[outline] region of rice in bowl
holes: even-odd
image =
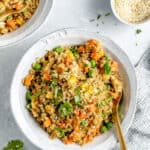
[[[47,52],[44,57],[38,58],[35,63],[32,64],[32,67],[29,71],[28,75],[23,79],[23,83],[27,88],[26,96],[27,102],[26,106],[29,111],[35,119],[41,126],[49,134],[51,138],[57,138],[61,139],[64,143],[69,144],[73,142],[82,145],[91,141],[97,135],[104,133],[112,127],[113,123],[112,114],[114,105],[122,90],[123,85],[119,75],[118,66],[119,64],[106,54],[100,42],[92,39],[78,45],[68,46],[59,46]]]

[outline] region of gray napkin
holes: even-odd
[[[127,145],[127,149],[130,150],[150,150],[150,49],[148,49],[144,54],[140,61],[139,62],[136,66],[136,72],[138,85],[137,98],[137,103],[135,116],[132,124],[125,138]],[[119,150],[119,145],[117,144],[113,150]]]

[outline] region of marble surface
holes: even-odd
[[[92,31],[98,32],[103,35],[107,36],[114,40],[127,54],[133,64],[136,64],[144,52],[150,45],[150,36],[149,32],[150,28],[150,22],[144,25],[131,27],[123,24],[118,21],[113,15],[110,6],[109,0],[58,0],[54,0],[54,5],[48,20],[41,27],[38,31],[34,32],[30,37],[23,40],[17,44],[4,48],[0,48],[0,150],[6,144],[8,140],[15,139],[19,138],[23,140],[25,144],[25,150],[38,150],[38,148],[31,144],[22,133],[16,124],[12,115],[10,108],[9,97],[9,93],[12,77],[14,73],[16,67],[19,61],[23,55],[33,43],[39,39],[46,34],[64,27],[77,27],[84,28],[88,29]],[[148,150],[150,147],[150,127],[148,119],[150,120],[149,116],[150,104],[150,91],[149,93],[150,84],[147,84],[150,82],[149,78],[150,74],[148,64],[147,67],[143,67],[149,61],[142,61],[141,65],[137,68],[138,84],[139,85],[138,100],[136,116],[127,136],[126,139],[128,143],[128,148],[131,150]],[[136,29],[141,29],[142,31],[140,34],[136,35]],[[97,14],[103,15],[97,20]],[[105,14],[110,12],[112,14],[106,17]],[[113,149],[117,150],[117,147]]]

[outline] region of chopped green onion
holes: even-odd
[[[27,109],[30,110],[31,110],[32,106],[31,107],[31,103],[28,103],[26,106]]]
[[[81,126],[86,127],[88,124],[87,120],[82,120],[80,123]]]
[[[113,123],[111,121],[106,124],[106,125],[108,129],[111,129],[113,127]]]
[[[80,93],[81,87],[79,86],[75,88],[75,91],[78,95]]]
[[[84,64],[85,67],[88,67],[88,64]]]
[[[80,95],[76,95],[75,97],[74,95],[74,102],[77,106],[81,101]]]
[[[94,67],[92,68],[96,67],[96,61],[92,59],[90,62],[91,63],[91,67]]]
[[[53,88],[57,86],[57,79],[55,78],[53,78],[51,84]]]
[[[55,130],[57,130],[59,132],[59,136],[60,138],[65,136],[66,133],[70,131],[69,130],[60,128],[61,127],[56,127]]]
[[[63,93],[61,89],[58,89],[57,96],[63,98]]]
[[[55,48],[55,50],[59,55],[62,51],[62,48],[63,47],[59,46]]]
[[[65,117],[71,114],[73,110],[73,108],[72,104],[68,102],[65,102],[59,106],[58,111],[61,116]]]
[[[33,68],[34,70],[39,71],[42,67],[40,63],[35,63],[33,66]]]
[[[90,71],[89,69],[88,75],[89,77],[93,77],[93,76],[95,72],[94,68],[93,70],[92,68]]]
[[[104,113],[100,113],[100,117],[103,118],[105,117],[105,114]]]
[[[102,126],[101,128],[101,132],[104,133],[108,131],[107,127],[106,126]]]
[[[108,57],[106,57],[106,61],[104,65],[104,73],[108,75],[109,73],[110,75],[111,69],[111,68],[109,64],[110,59],[109,61]]]
[[[28,12],[28,9],[26,7],[23,11],[24,14]]]
[[[78,56],[80,56],[76,47],[71,47],[70,49],[74,56],[78,58],[80,57]]]

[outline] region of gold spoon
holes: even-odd
[[[119,117],[118,110],[119,104],[122,97],[122,92],[120,92],[120,96],[118,98],[115,102],[115,104],[113,110],[113,118],[116,131],[117,135],[120,145],[120,149],[123,150],[127,150],[125,142],[122,131]]]

